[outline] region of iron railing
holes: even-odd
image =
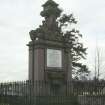
[[[38,81],[33,81],[35,82],[29,81],[23,81],[21,82],[16,82],[0,83],[0,105],[105,105],[105,82],[103,81],[99,82],[87,81],[80,81],[64,82],[56,83],[56,82]]]

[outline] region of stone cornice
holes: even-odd
[[[29,49],[33,48],[34,45],[34,48],[56,48],[54,49],[59,48],[70,48],[70,45],[67,43],[55,41],[52,41],[39,39],[39,40],[30,41],[29,44],[26,44],[31,48]]]

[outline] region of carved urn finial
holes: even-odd
[[[62,11],[62,10],[58,8],[59,5],[52,0],[48,0],[43,6],[42,4],[43,8],[43,11],[41,12],[41,16],[47,18],[51,17],[52,15],[56,17],[56,18],[59,17]]]

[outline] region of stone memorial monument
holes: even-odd
[[[71,57],[69,49],[70,49],[70,44],[65,41],[64,42],[64,38],[58,23],[57,20],[57,19],[60,15],[62,11],[58,8],[58,4],[57,4],[52,0],[48,0],[43,6],[43,11],[40,13],[42,17],[46,18],[45,19],[39,27],[35,30],[31,30],[29,34],[30,34],[31,41],[30,41],[28,45],[29,47],[29,80],[36,81],[52,81],[57,83],[65,81],[71,81],[72,76],[71,61]]]

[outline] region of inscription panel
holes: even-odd
[[[47,67],[56,67],[61,68],[62,66],[62,51],[60,50],[51,49],[47,49]]]

